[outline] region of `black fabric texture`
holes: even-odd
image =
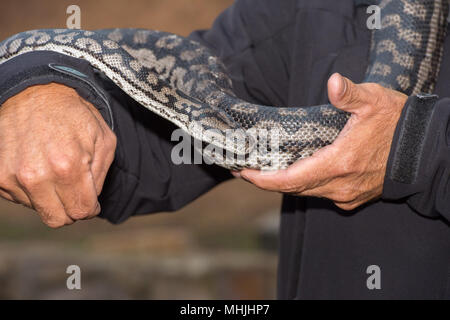
[[[434,108],[433,108],[438,98],[437,96],[432,96],[425,99],[421,99],[416,96],[411,96],[407,101],[402,111],[403,115],[397,127],[398,135],[397,133],[395,140],[399,142],[393,146],[390,159],[393,159],[387,170],[389,178],[395,181],[408,184],[412,183],[417,180],[420,158],[423,153],[425,138],[430,127],[430,123]]]
[[[383,193],[384,199],[403,200],[412,208],[420,214],[436,218],[443,217],[450,221],[450,141],[449,137],[450,119],[450,99],[446,98],[437,102],[435,106],[431,105],[426,106],[422,103],[407,103],[404,111],[405,115],[400,120],[394,139],[397,144],[393,146],[388,164]],[[415,146],[404,152],[396,152],[397,147],[411,144],[415,140]],[[414,172],[409,171],[409,167],[410,163],[414,163]],[[406,157],[414,160],[401,160]],[[420,147],[420,153],[417,152]]]

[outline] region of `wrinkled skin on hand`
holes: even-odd
[[[0,108],[0,196],[8,200],[24,205],[37,211],[45,224],[54,228],[72,224],[75,220],[88,219],[98,215],[101,209],[97,199],[101,191],[108,170],[113,160],[116,146],[116,138],[95,107],[81,98],[73,89],[57,84],[50,84],[41,86],[33,86],[6,101]]]
[[[330,102],[338,108],[351,113],[350,119],[334,143],[316,152],[312,157],[298,161],[286,169],[271,173],[266,173],[254,170],[246,170],[232,173],[237,177],[241,177],[263,189],[301,196],[309,196],[331,199],[340,209],[351,210],[365,203],[381,197],[388,158],[394,133],[403,108],[407,100],[407,96],[399,92],[385,88],[377,84],[372,83],[356,84],[338,74],[333,74],[328,81],[328,93]]]

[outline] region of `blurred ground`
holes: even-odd
[[[45,299],[64,298],[93,298],[194,299],[198,298],[229,299],[244,298],[248,299],[273,298],[275,293],[275,278],[276,256],[273,238],[276,229],[281,196],[261,191],[240,181],[233,181],[224,184],[178,212],[132,218],[120,226],[113,226],[99,219],[78,223],[70,227],[57,230],[51,230],[43,226],[34,212],[0,200],[0,298],[40,298]],[[75,3],[81,7],[82,29],[92,29],[118,27],[134,27],[163,30],[185,35],[196,29],[208,28],[219,13],[231,4],[231,0],[100,0],[94,1],[2,0],[0,12],[0,40],[27,29],[66,27],[66,7]],[[70,291],[66,289],[66,267],[72,264],[80,265],[82,272],[82,291]]]

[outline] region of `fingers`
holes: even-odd
[[[240,172],[240,176],[244,179],[254,184],[260,188],[271,191],[276,191],[286,193],[301,193],[303,190],[316,188],[327,182],[326,178],[332,169],[335,173],[339,168],[336,169],[336,153],[335,148],[331,146],[327,146],[319,151],[311,157],[304,159],[298,161],[285,170],[281,170],[274,172],[263,172],[256,170],[251,170],[247,169]]]
[[[61,183],[55,186],[55,191],[63,206],[66,215],[74,220],[81,220],[93,218],[100,213],[100,206],[97,199],[97,193],[93,177],[90,171],[87,171],[75,181],[67,183]]]
[[[328,81],[328,91],[330,102],[339,108],[353,114],[334,142],[330,145],[317,151],[312,157],[298,161],[285,170],[281,170],[270,174],[254,170],[244,170],[234,176],[239,176],[263,189],[302,196],[308,196],[331,199],[342,210],[351,210],[367,202],[380,196],[382,192],[387,160],[393,135],[399,116],[407,97],[401,94],[373,83],[356,84],[338,74],[333,74]]]
[[[364,86],[355,84],[350,80],[342,76],[338,73],[335,73],[329,78],[328,83],[328,94],[330,102],[337,108],[345,111],[354,113],[359,109],[368,105],[374,98],[370,91],[366,90]]]
[[[26,188],[28,196],[31,202],[31,207],[36,210],[44,223],[51,228],[59,228],[63,226],[72,224],[74,221],[67,215],[61,202],[55,191],[53,184],[49,182],[43,181],[32,185],[28,183]]]
[[[95,186],[97,191],[97,195],[100,195],[103,187],[106,176],[114,159],[117,142],[117,138],[113,132],[103,119],[99,111],[90,103],[80,98],[81,101],[86,107],[97,121],[96,122],[97,126],[95,126],[101,130],[97,133],[94,145],[94,153],[91,167],[91,171],[94,179]]]
[[[95,185],[96,190],[98,196],[101,193],[105,180],[107,174],[112,163],[114,159],[115,151],[117,142],[116,137],[108,127],[106,132],[105,137],[102,138],[100,143],[96,143],[94,158],[91,166],[91,170]]]
[[[13,202],[17,203],[9,193],[5,191],[0,189],[0,197],[1,197],[11,202]]]
[[[53,228],[58,228],[73,223],[73,220],[67,215],[61,202],[55,191],[54,185],[49,176],[50,169],[42,167],[38,168],[22,163],[17,170],[16,177],[17,185],[9,188],[12,196],[19,203],[24,204],[36,210],[45,224]]]
[[[63,155],[49,152],[50,159],[47,165],[38,169],[31,165],[21,164],[17,170],[16,179],[17,185],[6,188],[0,195],[7,199],[27,206],[36,210],[44,223],[53,228],[58,228],[63,226],[72,224],[75,220],[88,219],[94,217],[100,212],[100,206],[97,199],[97,192],[93,176],[91,170],[91,163],[89,154],[81,155],[81,151],[76,147],[67,145],[73,151]]]
[[[94,186],[97,195],[98,197],[101,193],[106,176],[108,171],[108,169],[112,161],[113,160],[106,159],[101,156],[97,154],[92,164],[91,173],[92,178]]]
[[[80,148],[69,144],[65,154],[53,152],[49,152],[49,162],[44,166],[38,169],[29,164],[29,165],[22,164],[17,171],[17,188],[10,187],[10,194],[16,202],[27,205],[36,210],[41,217],[42,221],[50,227],[57,228],[71,224],[76,220],[87,219],[97,215],[100,211],[100,207],[97,200],[97,193],[93,177],[90,168],[90,158],[89,154],[82,155]],[[68,152],[69,149],[73,151]]]
[[[30,199],[28,197],[25,192],[23,192],[19,186],[15,185],[13,186],[15,187],[4,189],[5,188],[0,188],[0,197],[1,197],[7,200],[15,203],[19,203],[25,206],[30,208],[32,207]]]
[[[7,161],[6,160],[2,162],[1,161],[2,165],[0,167],[0,197],[12,202],[21,204],[30,208],[31,208],[31,202],[27,194],[23,191],[18,178],[27,175],[27,170],[24,169],[20,170],[20,173],[15,171],[13,165],[6,165]]]
[[[95,183],[91,170],[94,149],[91,145],[85,146],[80,143],[72,143],[67,145],[67,149],[63,151],[59,150],[53,146],[47,153],[49,156],[48,161],[49,165],[50,179],[54,186],[55,191],[63,206],[66,215],[73,220],[80,220],[90,218],[99,213],[99,208]]]

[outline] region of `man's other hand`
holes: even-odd
[[[101,191],[108,170],[113,160],[117,139],[95,107],[81,98],[72,88],[57,84],[50,84],[41,86],[33,86],[6,101],[0,108],[0,196],[6,199],[34,209],[38,212],[44,223],[53,228],[71,224],[76,220],[92,218],[100,212],[100,206],[97,199]]]
[[[371,200],[378,198],[382,193],[387,162],[395,129],[403,108],[407,99],[406,95],[372,83],[356,84],[338,74],[333,74],[328,81],[328,93],[330,102],[338,108],[351,113],[349,121],[334,143],[316,152],[312,157],[298,161],[286,169],[269,174],[254,170],[244,170],[239,173],[233,173],[236,177],[241,177],[263,189],[303,196],[311,196],[331,199],[340,209],[351,210]]]

